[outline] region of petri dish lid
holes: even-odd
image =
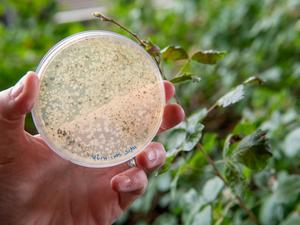
[[[50,148],[63,158],[79,165],[90,167],[106,167],[113,166],[132,159],[148,145],[156,134],[161,124],[165,102],[165,96],[163,83],[159,69],[148,53],[136,43],[121,35],[106,31],[86,31],[67,37],[53,47],[45,56],[39,64],[37,71],[40,81],[40,91],[35,105],[32,111],[33,118],[36,128]]]

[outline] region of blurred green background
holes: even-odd
[[[77,32],[93,29],[111,30],[124,34],[120,29],[93,19],[90,12],[99,10],[121,22],[144,38],[150,40],[161,48],[171,45],[181,45],[191,53],[201,49],[215,49],[228,51],[227,57],[215,66],[209,66],[191,63],[190,68],[201,78],[201,82],[189,82],[177,85],[177,99],[184,107],[188,116],[194,111],[209,106],[218,98],[248,77],[255,75],[265,80],[265,84],[251,90],[243,101],[227,109],[217,110],[204,121],[205,131],[201,141],[215,161],[222,157],[221,150],[226,136],[232,132],[238,132],[247,135],[258,127],[267,130],[271,141],[273,156],[264,170],[247,174],[245,183],[236,190],[244,199],[248,207],[252,209],[263,225],[300,225],[300,120],[299,116],[300,78],[300,0],[135,0],[95,1],[13,0],[1,0],[0,8],[0,91],[15,84],[26,71],[35,70],[40,60],[55,43],[68,36]],[[217,188],[213,171],[199,151],[181,154],[168,172],[160,176],[150,178],[149,187],[144,197],[136,202],[116,224],[161,225],[191,224],[196,225],[225,224],[253,224],[231,197],[230,190],[222,185]],[[173,77],[178,64],[173,65],[167,63],[164,68],[168,79]],[[29,116],[26,122],[26,129],[32,133],[36,132]],[[213,195],[211,201],[202,201],[208,195]]]

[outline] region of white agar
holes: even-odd
[[[73,35],[65,39],[52,48],[40,63],[37,72],[40,79],[40,92],[32,113],[37,129],[51,149],[64,158],[80,165],[91,167],[106,167],[116,165],[129,160],[146,147],[156,135],[162,120],[165,98],[163,83],[158,67],[145,50],[130,39],[111,32],[101,31],[88,31]]]

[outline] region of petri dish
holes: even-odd
[[[165,96],[163,82],[159,69],[149,54],[140,46],[130,39],[116,33],[105,31],[86,31],[67,37],[53,47],[44,57],[36,70],[40,80],[40,91],[32,113],[34,122],[38,131],[50,148],[63,158],[76,164],[88,167],[106,167],[113,166],[132,159],[148,145],[155,136],[161,124],[165,102]]]

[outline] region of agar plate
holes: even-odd
[[[161,124],[165,102],[165,97],[163,81],[158,67],[149,54],[135,42],[121,35],[106,31],[86,31],[68,37],[57,44],[48,52],[39,64],[37,71],[40,81],[40,91],[35,105],[32,111],[33,119],[38,131],[50,148],[63,158],[79,165],[90,167],[106,167],[113,166],[132,159],[148,145],[156,134]]]

